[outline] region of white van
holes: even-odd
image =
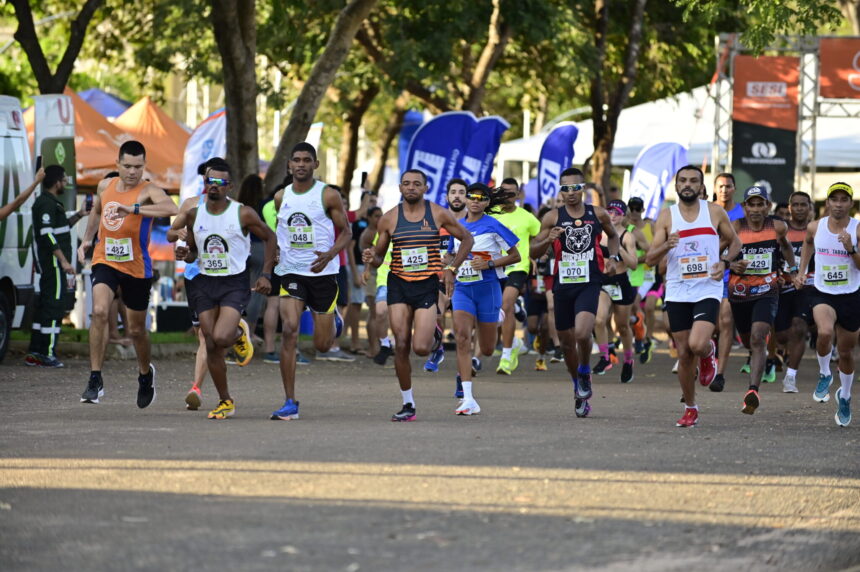
[[[34,273],[34,250],[32,228],[31,208],[35,199],[35,193],[14,213],[0,223],[0,363],[5,356],[12,328],[18,328],[31,319],[35,302]],[[33,182],[34,174],[27,134],[19,99],[0,95],[0,204],[8,204]]]

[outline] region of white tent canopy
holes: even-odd
[[[613,166],[631,167],[641,150],[650,144],[664,142],[677,142],[687,147],[689,163],[700,164],[707,156],[709,165],[713,146],[715,104],[707,93],[707,88],[703,86],[674,96],[624,109],[619,118],[617,135],[612,155]],[[816,127],[816,165],[821,168],[860,169],[860,118],[819,118]],[[540,150],[547,133],[540,133],[526,139],[518,139],[502,143],[498,155],[499,166],[506,162],[538,162]],[[574,146],[575,163],[582,164],[593,152],[593,127],[591,119],[576,123],[579,133]]]

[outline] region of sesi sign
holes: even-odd
[[[852,37],[848,38],[821,38],[819,46],[820,68],[820,97],[830,99],[860,99],[860,37]]]

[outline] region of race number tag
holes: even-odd
[[[655,272],[653,268],[646,268],[644,272],[644,282],[652,282],[656,281],[656,276]]]
[[[744,260],[747,260],[749,263],[745,271],[745,275],[766,275],[771,273],[772,253],[767,252],[765,253],[758,253],[754,254],[748,253],[744,255]]]
[[[708,277],[708,255],[700,255],[698,256],[685,256],[679,258],[679,266],[682,279],[696,279]]]
[[[823,278],[824,284],[830,286],[843,286],[848,285],[849,268],[848,264],[839,264],[835,265],[822,265],[821,270]]]
[[[402,249],[401,253],[403,270],[406,272],[417,272],[425,270],[428,268],[429,259],[427,247],[420,247],[418,248]]]
[[[313,227],[309,226],[287,226],[290,248],[303,249],[312,249],[314,246],[314,234]]]
[[[130,262],[133,260],[133,253],[132,249],[131,238],[127,238],[115,239],[108,236],[105,240],[105,259],[112,262],[121,262],[119,263]]]
[[[559,263],[559,275],[561,284],[583,284],[589,282],[589,265],[587,260],[577,260],[569,261],[561,260]]]
[[[622,290],[620,285],[616,284],[606,284],[601,287],[610,297],[612,301],[620,301],[622,298]]]
[[[211,253],[203,252],[200,254],[201,262],[201,268],[204,274],[211,276],[228,275],[229,273],[229,262],[228,253],[220,252]]]
[[[466,283],[479,281],[481,279],[480,272],[475,270],[467,260],[459,267],[456,279],[457,281]]]

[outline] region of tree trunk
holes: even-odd
[[[850,22],[854,35],[860,35],[860,0],[839,0],[839,4],[842,12],[846,19]]]
[[[402,127],[409,99],[407,92],[403,91],[396,100],[393,112],[381,139],[374,152],[374,166],[369,176],[368,184],[371,185],[371,190],[378,192],[384,182],[385,168],[392,143]]]
[[[257,174],[259,170],[258,132],[256,113],[257,84],[256,79],[256,25],[254,0],[212,0],[211,20],[222,63],[225,104],[226,109],[227,159],[233,170],[232,178],[237,184],[250,174]]]
[[[356,167],[357,159],[359,133],[363,117],[380,90],[378,85],[372,85],[360,91],[360,92],[345,116],[342,128],[342,132],[339,167],[337,180],[344,194],[349,198],[351,187],[352,178]]]
[[[330,34],[325,49],[315,63],[297,99],[289,120],[268,170],[265,182],[266,190],[270,191],[285,176],[290,152],[295,144],[304,140],[317,112],[326,91],[332,82],[336,73],[348,54],[352,42],[361,24],[375,5],[378,0],[350,0],[349,4],[340,12]]]
[[[463,107],[464,110],[479,114],[481,110],[482,104],[486,89],[486,83],[496,63],[503,52],[511,36],[511,29],[506,23],[502,22],[500,6],[500,0],[493,0],[493,10],[489,27],[488,38],[468,83],[468,95]]]
[[[39,87],[40,93],[45,94],[53,93],[58,94],[62,93],[74,68],[75,62],[81,50],[87,29],[96,11],[102,5],[102,0],[87,0],[80,12],[71,25],[70,38],[56,71],[52,72],[39,42],[31,9],[28,0],[9,0],[14,8],[18,25],[14,37],[22,47],[27,55],[30,65]]]

